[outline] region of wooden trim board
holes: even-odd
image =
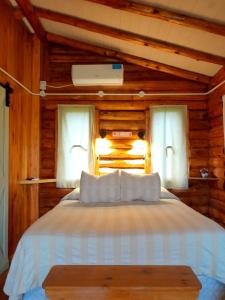
[[[18,183],[27,185],[29,184],[33,184],[48,183],[52,183],[56,182],[56,179],[41,179],[37,180],[22,180]]]

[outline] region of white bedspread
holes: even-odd
[[[63,201],[52,210],[42,217],[26,231],[19,243],[12,262],[4,289],[11,299],[20,299],[16,297],[36,287],[40,287],[50,268],[57,264],[110,264],[121,265],[129,264],[138,265],[146,264],[153,265],[190,265],[197,275],[207,275],[225,283],[225,230],[217,224],[193,210],[178,200],[172,199],[166,199],[156,203],[143,203],[100,206],[83,206],[75,201]]]

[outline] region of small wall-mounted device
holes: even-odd
[[[72,80],[74,85],[77,86],[99,86],[104,85],[102,86],[113,85],[123,85],[124,72],[123,65],[118,63],[114,64],[102,64],[76,65],[72,65]]]
[[[121,137],[126,138],[131,138],[132,136],[132,132],[130,131],[113,131],[112,133],[112,137],[119,137],[117,138]]]

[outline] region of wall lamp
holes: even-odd
[[[100,129],[99,132],[99,134],[101,138],[105,138],[106,134],[107,134],[106,130],[102,129]]]
[[[138,130],[138,137],[143,140],[145,136],[145,131],[144,130],[140,130],[139,132]]]

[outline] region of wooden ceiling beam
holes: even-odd
[[[13,13],[13,14],[17,20],[21,20],[23,17],[23,15],[20,8],[17,6],[11,5],[13,4],[9,1],[11,0],[4,0],[5,4],[7,4],[11,9]]]
[[[17,7],[15,7],[13,13],[16,19],[18,20],[22,20],[23,18],[23,13],[20,11],[22,10]]]
[[[79,18],[66,15],[48,10],[39,8],[35,8],[37,15],[42,18],[66,24],[84,29],[89,31],[108,36],[140,45],[151,48],[153,48],[171,53],[188,57],[199,61],[199,60],[221,65],[225,65],[225,58],[215,55],[210,54],[181,46],[151,38],[132,33],[125,31],[102,25]]]
[[[207,92],[208,88],[208,85],[187,80],[146,80],[136,80],[128,81],[125,76],[123,86],[106,86],[108,85],[102,86],[71,86],[65,87],[64,91],[69,92],[97,92],[102,89],[105,92],[114,92],[118,93],[123,91],[130,92],[138,92],[143,89],[146,92],[199,92],[199,93],[203,92]],[[61,81],[57,81],[57,82],[53,80],[49,81],[50,85],[58,86],[67,85],[71,81],[71,77],[66,80]],[[55,92],[54,88],[48,88],[47,91]]]
[[[208,84],[210,81],[210,77],[197,73],[185,70],[164,64],[150,60],[142,58],[136,56],[121,52],[109,49],[102,47],[92,45],[88,43],[82,42],[57,35],[49,33],[47,35],[47,41],[76,48],[96,53],[103,56],[122,59],[121,60],[150,69],[159,71],[177,76],[191,80]]]
[[[210,86],[212,87],[217,85],[224,80],[225,80],[225,67],[222,67],[211,79]]]
[[[209,21],[201,18],[189,16],[189,15],[178,13],[171,10],[164,9],[159,7],[148,5],[143,4],[127,0],[119,0],[121,1],[113,0],[87,0],[87,1],[104,5],[112,8],[130,12],[136,14],[154,18],[184,26],[201,30],[219,35],[225,36],[225,25]]]
[[[34,8],[29,0],[16,0],[17,3],[23,14],[27,19],[32,27],[35,33],[38,37],[40,40],[45,41],[46,39],[46,33],[43,28],[37,15],[34,9]]]

